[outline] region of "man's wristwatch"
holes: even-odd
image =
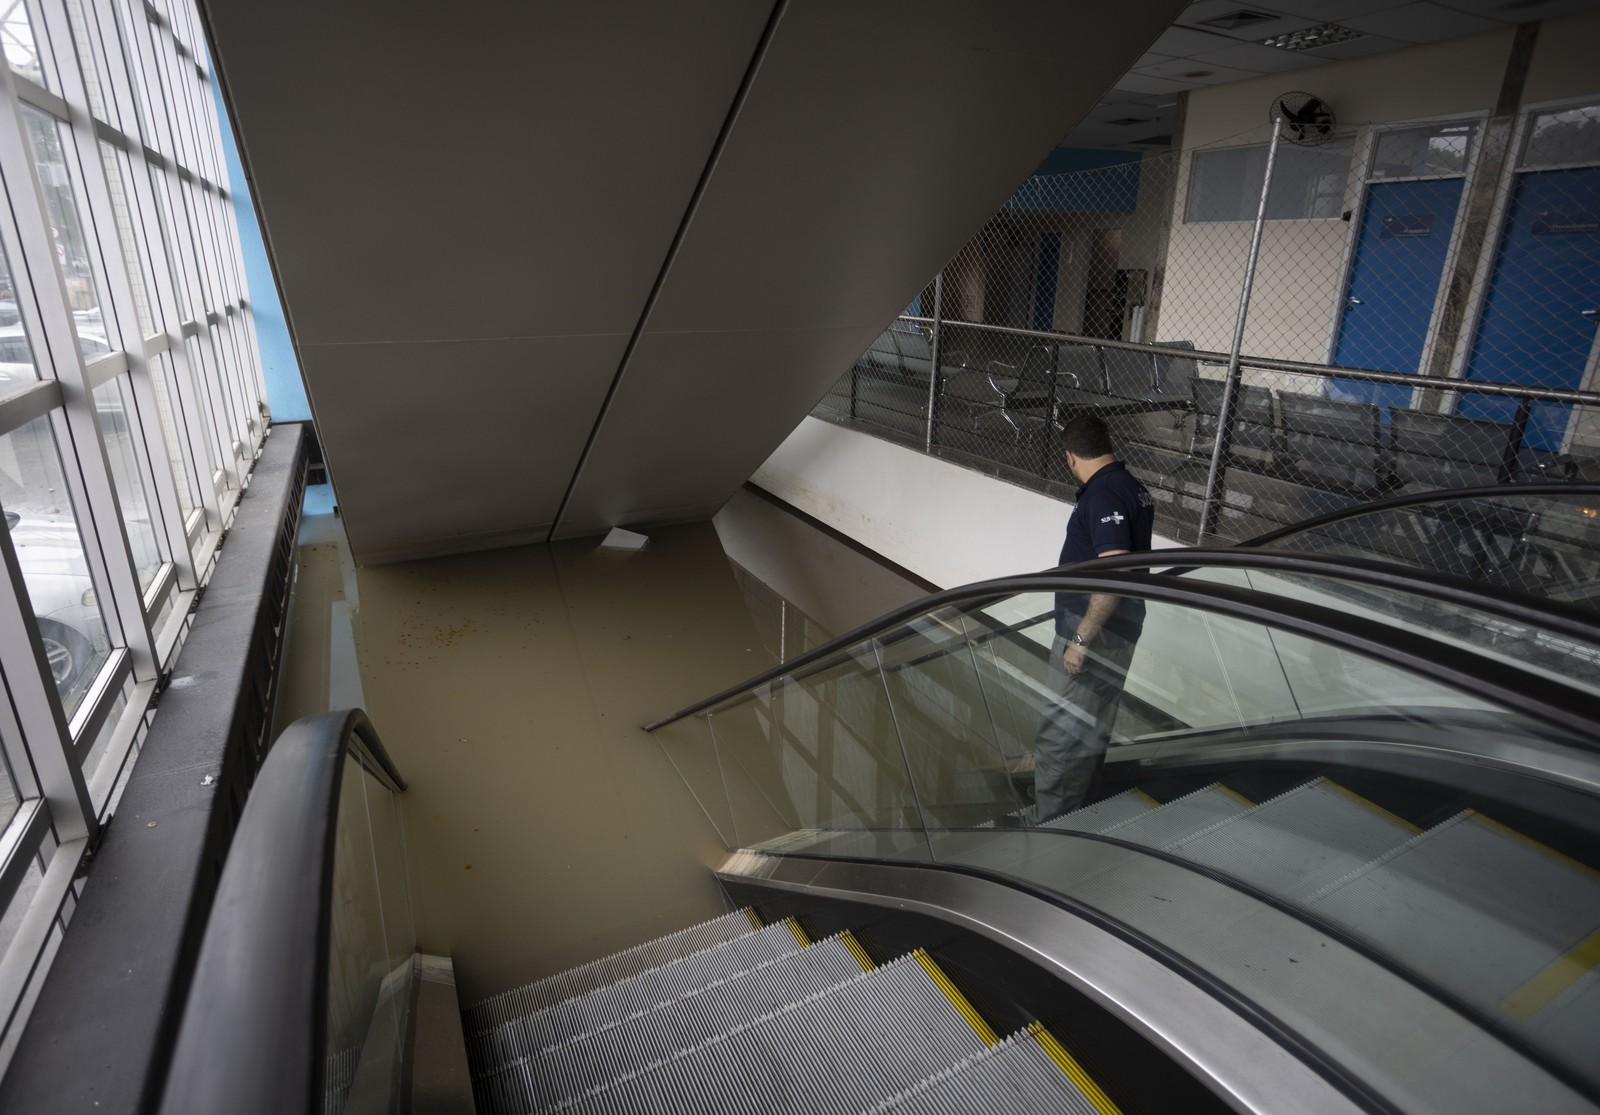
[[[1070,640],[1071,645],[1087,648],[1088,643],[1079,633],[1074,632]]]

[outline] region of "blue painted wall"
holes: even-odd
[[[239,231],[249,293],[271,415],[275,421],[307,420],[312,416],[298,364],[268,261],[260,228],[228,117],[214,83],[213,88],[235,212]]]

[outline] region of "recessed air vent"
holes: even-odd
[[[1148,123],[1152,122],[1151,118],[1144,118],[1125,117],[1106,121],[1107,126],[1130,126]]]
[[[1142,139],[1128,141],[1132,144],[1146,146],[1171,146],[1174,138],[1171,134],[1147,137]]]
[[[1196,25],[1229,31],[1252,27],[1264,23],[1273,22],[1284,18],[1279,15],[1247,9],[1241,9],[1223,15],[1200,21]]]
[[[1364,33],[1334,24],[1329,23],[1261,40],[1262,45],[1297,52],[1313,50],[1317,48],[1364,37]]]

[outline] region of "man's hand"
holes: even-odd
[[[1070,675],[1077,675],[1085,672],[1087,661],[1087,652],[1085,647],[1074,643],[1069,643],[1064,651],[1062,660],[1065,671]]]

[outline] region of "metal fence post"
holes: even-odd
[[[934,283],[934,299],[932,332],[930,344],[930,379],[927,408],[925,451],[931,452],[934,441],[935,411],[939,385],[940,351],[942,312],[942,293],[943,269],[936,275]]]
[[[1275,116],[1268,150],[1261,192],[1249,250],[1218,419],[1218,423],[1203,502],[1197,542],[1214,533],[1221,515],[1228,454],[1237,408],[1241,375],[1240,363],[1244,333],[1262,239],[1267,207],[1283,118]]]

